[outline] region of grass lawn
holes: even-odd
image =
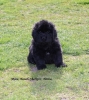
[[[0,100],[89,100],[89,0],[0,0]],[[28,49],[32,39],[31,33],[34,23],[43,19],[45,19],[50,21],[54,23],[56,28],[58,32],[58,36],[60,40],[62,46],[64,62],[69,66],[65,68],[57,68],[53,65],[47,65],[47,69],[39,71],[37,71],[35,66],[30,64],[29,66],[27,62]]]

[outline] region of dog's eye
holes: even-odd
[[[47,34],[50,34],[50,31],[47,31]]]
[[[43,32],[39,31],[39,35],[40,34]]]

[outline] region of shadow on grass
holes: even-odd
[[[84,54],[80,52],[63,52],[63,55],[67,55],[78,56]]]
[[[35,95],[36,93],[38,97],[39,96],[43,95],[43,92],[46,96],[46,94],[51,93],[54,91],[56,91],[57,87],[60,87],[60,91],[61,91],[61,84],[60,86],[57,84],[57,80],[61,81],[60,80],[60,79],[63,73],[63,67],[58,68],[54,66],[56,65],[52,64],[48,65],[50,64],[45,65],[48,67],[46,69],[42,70],[37,70],[36,65],[30,64],[29,63],[29,67],[28,65],[30,72],[31,70],[31,76],[32,80],[30,81],[31,83],[31,88],[32,86],[31,90]]]
[[[89,2],[80,2],[77,4],[88,5],[89,3]]]
[[[29,70],[34,73],[35,71],[35,73],[38,72],[36,73],[43,71],[49,70],[53,72],[58,72],[59,69],[62,69],[59,71],[63,72],[61,70],[64,68],[62,67],[57,68],[54,64],[46,64],[47,68],[42,70],[38,70],[35,64],[28,63]]]
[[[89,54],[89,49],[85,50],[79,51],[80,50],[72,52],[70,51],[63,51],[63,55],[67,55],[78,56],[82,55]]]
[[[84,51],[87,53],[85,54],[89,54],[89,49],[88,49]]]

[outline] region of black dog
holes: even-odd
[[[30,49],[29,52],[28,58],[27,58],[29,63],[36,64],[38,70],[40,70],[46,68],[46,64],[53,64],[54,62],[55,66],[59,67],[62,66],[64,66],[62,67],[66,66],[63,62],[61,47],[59,41],[57,37],[57,33],[55,28],[53,24],[52,23],[45,20],[41,20],[41,21],[36,23],[32,31],[32,34],[33,38],[32,43],[29,49]]]

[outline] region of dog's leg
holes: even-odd
[[[37,55],[36,56],[35,54],[34,59],[36,63],[36,66],[38,70],[41,70],[46,68],[45,62],[43,58],[44,57],[41,57]]]
[[[66,67],[66,66],[63,62],[62,53],[58,51],[58,52],[55,53],[53,57],[54,61],[56,67],[61,67],[59,66]]]
[[[33,57],[31,53],[32,52],[30,52],[27,58],[28,62],[34,64],[35,64],[35,62]]]

